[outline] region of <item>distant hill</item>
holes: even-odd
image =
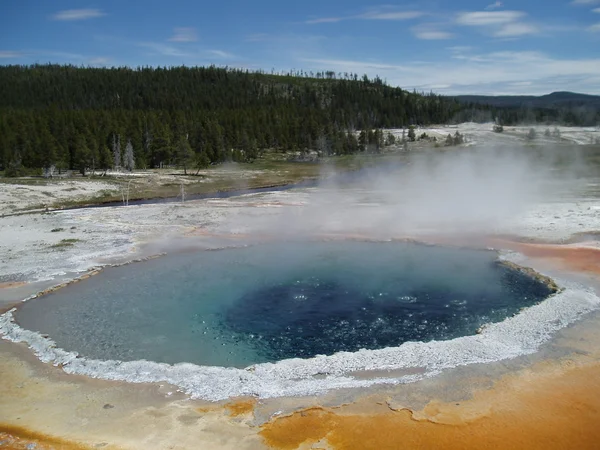
[[[500,108],[521,108],[525,107],[538,108],[548,108],[552,109],[557,108],[587,107],[595,109],[600,109],[600,96],[562,91],[540,96],[493,96],[471,95],[463,95],[454,97],[460,102],[465,103],[489,105]]]

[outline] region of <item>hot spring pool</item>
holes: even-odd
[[[253,364],[296,358],[399,346],[408,341],[440,341],[473,334],[484,323],[497,322],[545,299],[552,291],[543,283],[498,263],[496,252],[448,248],[407,243],[381,243],[350,241],[320,242],[268,243],[248,247],[174,254],[153,260],[105,270],[98,275],[22,305],[15,314],[16,321],[24,328],[46,334],[60,347],[90,359],[127,361],[144,360],[174,364],[184,362],[205,366],[245,367]]]

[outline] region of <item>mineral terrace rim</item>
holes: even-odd
[[[173,365],[143,361],[126,362],[89,360],[55,347],[38,333],[22,329],[12,321],[12,310],[0,316],[0,327],[3,339],[15,342],[25,342],[41,361],[59,366],[67,373],[90,376],[94,378],[140,383],[167,383],[175,385],[192,398],[217,401],[232,397],[248,395],[264,398],[320,394],[336,388],[360,388],[374,385],[407,383],[434,376],[446,369],[476,363],[486,363],[534,353],[558,331],[600,307],[600,299],[588,289],[570,287],[510,318],[484,328],[480,334],[430,343],[408,343],[385,349],[342,353],[305,360],[290,359],[277,362],[256,364],[245,369],[225,369],[213,366],[199,366],[187,363]],[[411,369],[425,368],[425,375],[411,373],[398,379],[383,378],[355,379],[350,374],[362,371]],[[514,324],[524,334],[517,339],[514,335]],[[206,385],[215,378],[219,380],[219,386]],[[452,359],[457,351],[459,357]]]

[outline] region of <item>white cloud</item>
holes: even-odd
[[[571,4],[576,5],[590,5],[595,4],[600,2],[600,0],[572,0],[571,3]]]
[[[413,19],[424,16],[424,12],[414,10],[404,11],[392,10],[388,7],[380,9],[371,10],[361,14],[355,15],[335,17],[326,17],[307,20],[305,23],[310,24],[331,23],[335,23],[347,20],[373,20],[396,21],[401,21]]]
[[[235,57],[236,56],[232,54],[221,50],[209,50],[208,53],[209,53],[220,58],[226,59],[230,59]]]
[[[168,45],[160,43],[150,42],[143,42],[136,45],[147,48],[153,51],[157,54],[164,56],[175,57],[189,57],[194,56],[189,53],[181,50],[173,46]]]
[[[20,52],[14,51],[0,51],[0,58],[18,58],[22,56],[24,55]]]
[[[600,32],[600,22],[593,25],[588,28],[588,31],[596,33],[596,32]]]
[[[522,20],[527,15],[521,11],[479,11],[477,12],[465,12],[457,14],[456,21],[459,25],[477,27],[485,33],[495,37],[504,38],[513,38],[526,35],[536,34],[540,32],[539,27],[530,23],[523,22]]]
[[[446,49],[456,53],[468,52],[473,50],[473,47],[469,46],[451,46]]]
[[[307,24],[332,23],[336,23],[346,19],[345,18],[339,17],[328,17],[326,18],[319,18],[306,21]]]
[[[109,58],[103,57],[97,57],[90,59],[89,62],[90,65],[99,66],[104,66],[109,64],[110,60]]]
[[[179,27],[174,29],[174,35],[168,40],[171,42],[196,42],[198,39],[196,31],[194,28],[186,27]]]
[[[424,40],[444,40],[453,38],[454,36],[452,33],[439,29],[434,25],[430,24],[427,24],[414,27],[411,30],[415,36],[419,39]]]
[[[492,12],[488,11],[480,11],[478,12],[469,12],[459,13],[456,20],[458,24],[470,26],[477,26],[500,25],[516,21],[525,16],[525,13],[518,11],[496,11]]]
[[[303,60],[313,70],[333,70],[341,72],[365,73],[371,76],[379,75],[390,83],[408,89],[414,89],[426,91],[433,89],[441,90],[447,94],[471,93],[476,94],[497,94],[510,93],[543,94],[558,90],[569,90],[600,94],[600,58],[576,59],[563,59],[552,57],[540,52],[523,52],[506,51],[487,54],[463,54],[460,59],[451,58],[427,63],[415,63],[385,64],[375,61],[364,61],[316,59]],[[438,86],[450,86],[445,89]]]
[[[600,15],[600,8],[596,8],[592,10],[592,12],[597,13],[599,13]]]
[[[407,11],[401,12],[401,11],[395,12],[369,12],[356,17],[360,19],[373,20],[407,20],[420,17],[424,15],[424,13],[419,11]]]
[[[178,58],[187,64],[209,63],[211,59],[217,58],[222,59],[232,59],[237,57],[235,55],[219,49],[203,49],[199,48],[191,49],[192,48],[181,49],[174,45],[170,45],[158,42],[141,42],[136,44],[137,46],[149,49],[152,56],[158,55],[163,57]]]
[[[453,38],[453,34],[448,32],[437,30],[418,30],[413,32],[418,39],[425,40],[444,40]]]
[[[518,23],[509,23],[504,25],[499,29],[494,32],[494,36],[499,37],[514,37],[538,33],[539,29],[535,26],[530,24],[517,22]]]
[[[345,71],[354,72],[354,68],[359,68],[368,69],[361,72],[362,73],[372,72],[370,69],[393,70],[403,70],[402,66],[372,62],[347,60],[331,59],[303,59],[300,61],[317,64],[317,68],[325,68],[336,69],[336,71]]]
[[[503,3],[500,1],[495,1],[495,2],[489,5],[484,9],[488,10],[492,10],[497,9],[503,7]]]
[[[60,11],[52,16],[52,20],[67,21],[71,21],[84,20],[88,19],[101,17],[107,15],[99,9],[73,9],[71,10],[66,10]]]

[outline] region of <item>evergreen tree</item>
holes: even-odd
[[[188,175],[187,174],[187,168],[193,164],[194,158],[194,153],[188,140],[186,136],[181,136],[178,141],[176,148],[175,155],[175,160],[176,164],[184,169],[184,174]]]
[[[84,137],[89,153],[87,167],[123,166],[125,149],[121,147],[121,137],[130,141],[135,151],[136,167],[161,167],[173,163],[179,136],[186,135],[193,150],[213,163],[229,160],[251,161],[266,150],[301,151],[317,149],[324,155],[365,151],[370,144],[376,152],[383,147],[381,127],[403,127],[403,142],[406,138],[406,124],[412,123],[408,138],[415,141],[414,126],[462,120],[488,120],[497,116],[497,126],[515,124],[527,119],[575,125],[594,125],[600,121],[599,109],[582,108],[578,105],[546,108],[506,107],[460,103],[456,99],[430,94],[411,93],[385,84],[381,79],[327,72],[278,75],[212,67],[124,68],[106,69],[51,65],[0,66],[0,169],[13,168],[13,173],[55,165],[58,170],[81,170],[80,136]],[[105,158],[105,145],[112,154],[110,165]],[[361,130],[356,141],[355,129]]]
[[[359,134],[358,139],[358,149],[363,152],[366,151],[368,143],[366,130],[362,130]]]
[[[391,133],[389,131],[388,134],[386,136],[385,142],[385,146],[391,146],[395,145],[396,141],[396,137]]]
[[[171,131],[165,125],[157,125],[154,134],[151,153],[153,161],[153,165],[156,167],[163,167],[163,165],[168,165],[172,156]]]
[[[79,135],[76,139],[76,145],[75,158],[77,162],[77,168],[83,176],[86,176],[88,165],[89,167],[91,156],[91,152],[89,148],[85,138],[83,135]]]
[[[105,175],[111,167],[113,162],[113,158],[110,149],[106,146],[104,146],[100,148],[99,155],[99,168],[104,170]]]
[[[196,154],[195,161],[195,166],[197,169],[196,175],[198,175],[199,171],[206,168],[210,165],[210,161],[206,154],[203,152],[201,152]]]
[[[457,130],[453,138],[453,145],[460,145],[464,143],[464,136],[460,134],[458,130]]]

